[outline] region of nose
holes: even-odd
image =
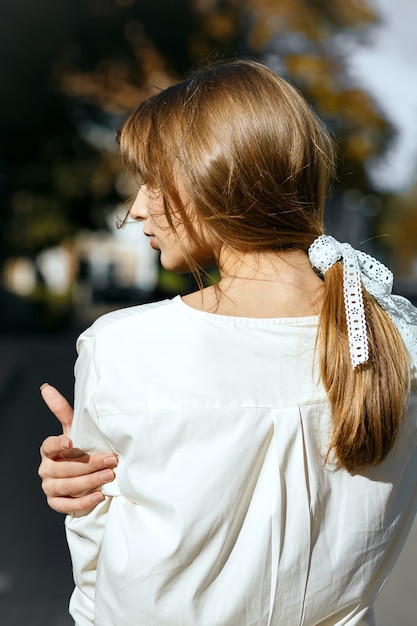
[[[146,220],[148,216],[148,212],[145,200],[145,196],[143,186],[141,186],[131,207],[129,213],[132,219],[140,221]]]

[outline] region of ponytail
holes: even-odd
[[[340,466],[351,472],[366,465],[376,465],[383,461],[395,444],[405,411],[406,393],[409,387],[409,365],[406,351],[399,333],[389,316],[372,296],[363,289],[363,296],[368,333],[369,355],[367,362],[353,369],[350,356],[344,300],[343,275],[342,263],[337,262],[325,272],[325,288],[324,301],[320,321],[319,335],[321,376],[331,404],[333,428],[328,454],[333,454]]]

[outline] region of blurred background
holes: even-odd
[[[177,277],[163,270],[135,224],[118,231],[116,223],[136,189],[120,166],[115,135],[130,110],[145,96],[148,85],[164,88],[207,61],[239,57],[259,59],[296,85],[334,133],[339,147],[338,178],[328,205],[328,232],[384,260],[396,272],[395,290],[417,302],[417,49],[415,0],[264,0],[26,0],[0,0],[0,453],[3,505],[0,521],[0,623],[8,625],[68,626],[66,603],[71,589],[70,567],[63,537],[62,517],[50,511],[43,501],[37,476],[38,446],[44,436],[60,430],[41,402],[37,389],[45,380],[60,387],[71,400],[75,337],[91,321],[106,310],[167,297],[192,288],[190,276]],[[417,533],[415,528],[392,579],[377,604],[380,626],[416,626]]]

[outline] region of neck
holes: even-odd
[[[281,282],[288,282],[293,274],[311,270],[311,266],[305,252],[296,249],[283,251],[272,251],[258,252],[238,253],[227,249],[223,249],[219,256],[218,266],[221,278],[219,282],[246,280]]]
[[[216,285],[185,297],[184,301],[195,308],[220,314],[249,317],[299,317],[319,314],[321,306],[322,282],[311,267],[307,254],[300,250],[290,250],[281,252],[271,251],[256,253],[238,253],[223,249],[219,256],[220,281]]]

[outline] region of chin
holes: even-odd
[[[165,254],[161,251],[160,261],[163,268],[169,271],[180,274],[189,273],[193,271],[182,254]],[[191,259],[192,258],[194,266],[203,270],[217,265],[214,255],[211,250],[197,250],[190,254]]]
[[[162,255],[160,261],[163,268],[168,271],[179,274],[189,273],[191,270],[187,263],[186,263],[185,259],[164,259]]]

